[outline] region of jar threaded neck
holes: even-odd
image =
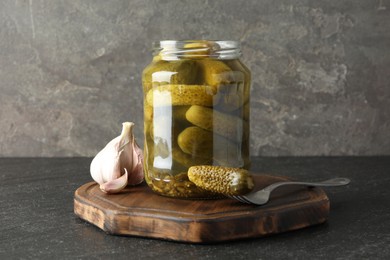
[[[153,50],[155,56],[160,55],[164,59],[171,60],[186,58],[202,58],[225,59],[236,59],[240,57],[241,53],[240,46],[239,42],[235,41],[228,41],[196,40],[185,40],[181,41],[167,40],[162,41],[158,41],[153,44]]]

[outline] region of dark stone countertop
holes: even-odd
[[[227,259],[309,259],[390,259],[390,157],[284,157],[282,158],[254,158],[253,167],[256,171],[291,177],[304,180],[316,180],[334,177],[349,177],[352,181],[348,187],[326,188],[331,204],[329,221],[324,224],[286,233],[262,238],[208,245],[195,245],[144,238],[108,235],[99,229],[75,216],[73,212],[73,194],[78,187],[91,180],[89,173],[90,158],[0,158],[0,259],[74,259],[85,258],[102,259],[219,259],[223,257]]]

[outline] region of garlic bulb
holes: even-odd
[[[90,167],[90,172],[93,179],[99,184],[102,191],[108,193],[115,193],[120,191],[128,185],[135,185],[140,183],[144,180],[143,167],[143,156],[142,151],[137,144],[134,137],[133,132],[134,123],[130,122],[124,122],[121,135],[112,140],[98,153],[92,161]]]

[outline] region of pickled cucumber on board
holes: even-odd
[[[215,166],[205,165],[200,166],[193,166],[189,168],[188,172],[188,176],[189,180],[199,187],[206,190],[213,192],[219,193],[225,195],[242,195],[247,193],[251,191],[254,186],[254,182],[252,177],[247,170],[242,169],[238,168]]]
[[[247,122],[243,121],[241,118],[227,114],[202,106],[195,105],[190,107],[186,113],[186,117],[188,121],[201,128],[207,130],[212,131],[233,141],[241,142],[242,138],[244,137],[242,131],[246,127]]]
[[[152,106],[171,106],[192,105],[211,106],[215,103],[218,102],[218,98],[213,90],[211,86],[205,85],[174,85],[170,84],[168,85],[156,86],[149,90],[146,97],[147,103]]]

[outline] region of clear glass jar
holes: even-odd
[[[198,188],[188,180],[187,173],[188,168],[195,165],[218,165],[241,168],[248,168],[250,163],[249,150],[250,71],[239,61],[240,51],[239,43],[234,41],[161,41],[154,44],[154,59],[143,71],[142,80],[144,92],[144,168],[146,181],[153,191],[166,196],[181,198],[210,198],[216,195]]]

